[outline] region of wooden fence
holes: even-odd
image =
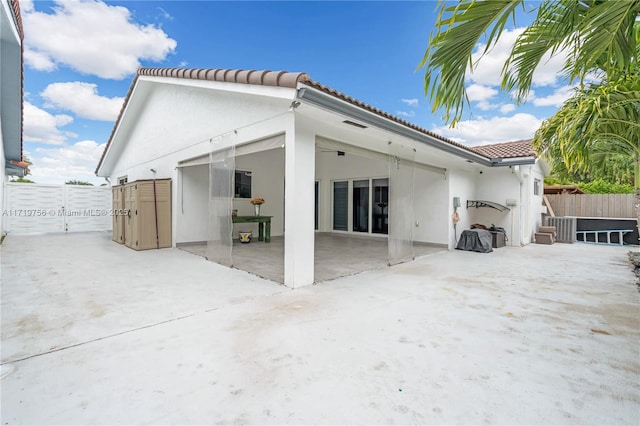
[[[555,216],[598,217],[619,218],[637,218],[635,206],[635,194],[548,194],[547,197],[554,212]]]

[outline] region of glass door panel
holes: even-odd
[[[390,179],[389,216],[390,216],[388,237],[389,264],[392,265],[412,260],[415,258],[413,243],[414,217],[414,162],[415,152],[412,148],[392,143],[390,147],[389,175]]]
[[[369,180],[359,180],[353,182],[353,232],[369,232]]]
[[[384,234],[388,234],[388,214],[389,192],[389,179],[385,178],[386,179],[373,179],[372,221],[372,233]]]
[[[315,228],[313,229],[318,230],[319,228],[319,183],[317,180],[315,183],[315,219],[314,217]]]
[[[231,215],[233,209],[235,162],[235,134],[211,138],[211,151],[209,157],[209,207],[208,234],[206,254],[208,260],[229,267],[233,265],[232,255],[233,239],[232,241],[233,225]],[[218,149],[219,147],[228,149]]]
[[[333,187],[333,230],[348,231],[348,184],[347,180],[342,182],[334,182]]]

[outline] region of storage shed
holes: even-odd
[[[113,205],[113,221],[112,240],[133,249],[140,250],[166,248],[172,246],[171,214],[171,179],[153,179],[136,181],[112,187]]]

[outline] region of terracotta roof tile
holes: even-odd
[[[10,5],[14,14],[15,19],[19,35],[21,40],[25,39],[24,38],[24,32],[19,2],[18,0],[10,0]]]
[[[126,96],[124,102],[104,151],[96,169],[96,174],[101,165],[122,117],[123,111],[129,100],[135,85],[139,76],[150,76],[182,78],[248,84],[297,88],[299,82],[303,84],[326,93],[337,98],[407,127],[457,147],[487,158],[507,158],[524,157],[535,155],[531,149],[530,141],[521,141],[475,147],[470,147],[446,138],[347,95],[313,80],[304,72],[293,73],[284,71],[254,70],[208,69],[154,68],[139,68]]]
[[[169,68],[139,68],[137,72],[137,76],[155,76],[204,80],[272,86],[288,87],[293,88],[297,87],[298,82],[310,80],[308,74],[304,73],[294,73],[283,71],[260,70],[262,71],[249,70],[219,69],[191,69]]]
[[[474,151],[479,154],[489,158],[506,158],[529,157],[538,157],[532,147],[530,138],[526,140],[522,140],[488,145],[477,146],[470,148]]]
[[[23,161],[19,161],[11,160],[10,163],[11,164],[18,167],[25,169],[25,170],[28,169],[29,165],[30,164]]]

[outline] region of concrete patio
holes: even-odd
[[[1,247],[1,424],[346,424],[640,424],[640,296],[625,254],[629,248],[577,244],[498,249],[489,254],[453,251],[422,257],[414,262],[357,274],[293,291],[242,271],[225,268],[183,251],[170,249],[136,252],[111,242],[108,233],[8,237]]]
[[[388,267],[388,242],[386,238],[357,236],[340,234],[324,233],[315,233],[315,282],[318,283],[366,271],[384,268]],[[273,237],[270,243],[259,242],[256,237],[250,244],[242,244],[237,240],[233,241],[233,267],[279,283],[284,283],[284,237]],[[447,248],[421,243],[414,243],[415,256],[420,257],[445,251]],[[181,249],[206,258],[207,247],[205,242],[198,244],[180,244]]]

